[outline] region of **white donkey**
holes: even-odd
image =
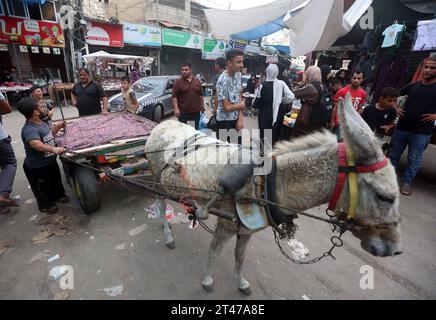
[[[382,166],[368,172],[364,170],[357,174],[358,198],[355,202],[356,208],[352,225],[352,233],[361,240],[361,248],[376,256],[393,256],[401,253],[401,244],[399,206],[399,191],[394,168],[387,162],[370,129],[353,107],[350,96],[339,107],[340,120],[346,145],[352,151],[356,165],[366,167],[386,161]],[[232,145],[216,148],[217,140],[206,137],[191,127],[174,121],[166,121],[155,127],[147,141],[145,148],[154,180],[164,185],[165,190],[175,196],[186,196],[199,199],[199,204],[203,205],[212,198],[211,194],[200,190],[212,190],[218,192],[223,190],[219,182],[226,167],[222,159],[228,159],[229,155],[237,151],[237,147]],[[275,177],[275,199],[280,205],[292,209],[285,212],[293,215],[328,202],[332,198],[338,180],[339,168],[338,144],[334,135],[326,131],[317,133],[289,142],[279,142],[272,151],[277,165],[277,173]],[[242,271],[246,248],[252,234],[258,230],[249,230],[238,218],[235,222],[218,217],[218,221],[210,248],[205,277],[202,283],[205,290],[210,291],[214,290],[212,272],[215,259],[225,243],[233,236],[237,235],[235,254],[235,268],[239,282],[239,289],[247,295],[251,293],[250,283],[243,278]],[[337,216],[344,219],[350,204],[349,184],[347,180],[335,206]],[[219,199],[213,206],[227,212],[236,214],[235,195],[227,194]],[[165,199],[159,199],[159,208],[163,220],[167,246],[171,248],[175,247],[168,223],[165,218]],[[174,148],[185,144],[184,151],[189,151],[181,163],[179,158],[175,157]],[[210,146],[190,149],[195,136]],[[187,194],[185,190],[173,188],[168,186],[201,189]],[[166,152],[155,152],[164,149],[170,150]]]

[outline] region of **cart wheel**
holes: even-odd
[[[79,166],[75,166],[73,173],[74,185],[76,193],[82,208],[86,213],[91,213],[96,211],[100,208],[101,196],[100,187],[99,187],[95,173],[90,169],[85,167]]]
[[[162,115],[162,109],[160,105],[158,105],[154,108],[153,115],[153,122],[158,123],[160,123]]]

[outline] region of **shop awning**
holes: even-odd
[[[24,2],[29,3],[36,3],[43,4],[47,1],[45,0],[23,0]]]
[[[344,0],[279,0],[269,4],[244,10],[226,10],[212,9],[204,10],[214,35],[225,37],[237,34],[242,36],[251,37],[253,33],[257,32],[256,36],[266,36],[266,31],[276,31],[280,25],[289,28],[289,39],[293,57],[303,55],[315,50],[326,50],[340,37],[348,33],[369,7],[373,0],[356,0],[350,9],[344,15]]]
[[[92,53],[88,55],[84,55],[83,58],[84,59],[86,63],[90,63],[94,61],[98,58],[105,58],[119,60],[131,60],[142,59],[142,60],[146,59],[148,64],[150,64],[153,62],[153,58],[149,57],[139,56],[130,55],[112,54],[108,53],[104,51],[97,51],[99,52]]]
[[[338,38],[346,35],[359,20],[372,3],[372,0],[356,0],[350,9],[344,13],[344,5],[343,0],[311,0],[306,7],[302,9],[300,13],[284,22],[289,28],[289,39],[293,56],[301,56],[313,51],[325,50],[329,49]]]
[[[242,36],[244,40],[251,40],[258,39],[265,35],[263,31],[267,30],[273,33],[285,27],[283,23],[283,18],[288,11],[301,5],[308,0],[277,0],[277,1],[260,6],[242,10],[205,9],[205,14],[211,28],[211,33],[218,37],[226,38],[232,35],[237,35]],[[256,35],[244,36],[245,32],[253,34],[256,33]]]

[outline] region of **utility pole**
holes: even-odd
[[[159,27],[159,0],[156,0],[156,18],[157,24]]]
[[[161,75],[161,50],[163,50],[163,46],[162,45],[162,49],[158,51],[157,59],[158,75]],[[156,17],[157,25],[159,28],[160,23],[159,22],[159,0],[156,0]],[[160,30],[162,30],[161,28]]]

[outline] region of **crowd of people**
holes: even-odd
[[[369,103],[367,93],[362,87],[365,77],[363,71],[355,70],[348,76],[346,70],[340,70],[333,76],[329,66],[310,66],[304,73],[302,81],[291,83],[283,80],[277,64],[269,64],[265,70],[265,80],[252,75],[247,84],[246,92],[256,95],[252,107],[259,109],[258,124],[262,138],[266,139],[265,130],[272,130],[271,145],[281,139],[280,134],[284,117],[294,99],[301,100],[301,108],[292,131],[291,138],[297,138],[321,130],[330,130],[337,135],[338,141],[342,140],[338,114],[339,100],[350,94],[354,107],[379,139],[393,166],[397,169],[403,153],[408,146],[407,163],[400,190],[403,195],[412,195],[412,183],[420,167],[423,154],[435,132],[436,116],[436,57],[430,57],[422,64],[422,80],[411,83],[400,90],[388,87],[383,89],[378,99]],[[56,158],[66,150],[55,145],[54,137],[66,124],[62,120],[56,125],[52,124],[53,106],[44,100],[42,88],[34,85],[30,90],[31,96],[20,100],[16,107],[26,120],[21,132],[21,136],[26,154],[23,169],[38,204],[39,210],[50,214],[58,211],[57,203],[65,203],[69,201],[62,184],[60,172]],[[244,112],[246,101],[242,94],[242,70],[244,66],[244,53],[238,49],[228,50],[225,58],[217,58],[215,66],[216,74],[213,80],[212,109],[214,126],[218,138],[224,141],[230,141],[229,130],[241,131],[244,127]],[[181,66],[181,77],[173,84],[172,99],[176,117],[183,123],[191,123],[199,129],[201,113],[205,111],[202,83],[193,73],[192,66],[188,61]],[[101,85],[91,79],[90,73],[85,67],[79,70],[79,81],[74,86],[71,96],[72,103],[78,110],[80,116],[99,114],[107,115],[108,99]],[[10,197],[17,168],[17,163],[10,137],[6,132],[0,119],[0,214],[8,213],[11,207],[20,205]],[[130,89],[131,79],[127,77],[122,79],[122,95],[126,110],[136,114],[139,106],[134,92]],[[10,113],[12,108],[0,92],[0,114]]]
[[[363,86],[365,82],[365,73],[357,69],[350,74],[345,70],[339,70],[334,76],[329,66],[311,66],[304,72],[303,79],[295,86],[290,86],[289,81],[283,81],[277,65],[269,64],[266,69],[266,78],[264,82],[255,75],[251,76],[247,83],[246,93],[257,93],[253,106],[259,110],[258,123],[262,139],[264,130],[268,129],[272,130],[272,144],[279,140],[284,115],[290,108],[286,105],[294,99],[301,100],[302,106],[292,130],[291,138],[296,138],[307,135],[319,130],[329,129],[337,135],[338,141],[342,141],[338,112],[339,100],[350,94],[354,108],[362,117],[374,133],[396,170],[404,150],[408,147],[408,155],[405,173],[402,178],[400,192],[407,196],[412,194],[411,186],[421,165],[423,154],[435,132],[436,120],[436,57],[431,57],[426,59],[422,65],[422,80],[414,82],[399,90],[391,87],[383,88],[376,101],[369,101],[367,93]],[[223,59],[217,60],[216,65],[217,74],[213,100],[219,139],[224,129],[228,130],[232,129],[241,130],[244,124],[244,116],[245,100],[242,96],[241,72],[243,67],[243,51],[231,50],[226,54],[225,67]],[[224,139],[228,137],[225,131]]]

